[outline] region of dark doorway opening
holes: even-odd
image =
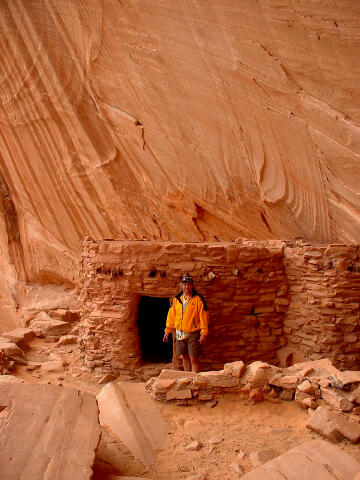
[[[163,342],[164,331],[167,315],[170,306],[168,298],[147,297],[143,296],[139,302],[138,319],[138,325],[143,362],[160,363],[167,363],[171,362],[173,349],[172,344],[172,338],[170,335],[168,344]]]

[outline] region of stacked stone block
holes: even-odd
[[[360,361],[360,272],[359,245],[334,245],[319,246],[299,243],[295,245],[284,248],[284,263],[287,281],[289,286],[290,302],[284,321],[284,333],[288,341],[310,358],[315,359],[326,357],[330,358],[336,366],[342,369],[358,369]]]

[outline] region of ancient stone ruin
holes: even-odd
[[[291,345],[310,359],[329,358],[341,369],[358,369],[360,357],[360,315],[359,311],[360,293],[360,249],[358,245],[313,245],[302,242],[260,241],[242,241],[227,243],[188,243],[94,240],[90,238],[85,242],[82,256],[80,285],[81,317],[80,347],[85,364],[91,370],[110,373],[131,372],[140,366],[142,356],[138,323],[138,310],[141,297],[170,297],[176,295],[182,271],[191,271],[196,283],[196,287],[205,297],[211,315],[210,338],[205,348],[204,365],[206,369],[221,369],[225,363],[241,359],[246,363],[255,359],[277,364],[277,352],[283,345]],[[164,315],[148,321],[161,339],[166,317],[166,310]]]
[[[360,480],[360,465],[355,443],[360,442],[360,111],[359,106],[360,0],[0,0],[0,480],[129,480],[210,480],[267,479]],[[162,342],[166,315],[183,273],[190,272],[210,311],[210,329],[199,374],[184,373],[172,342]],[[329,443],[342,440],[341,449]]]

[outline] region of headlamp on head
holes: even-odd
[[[181,283],[193,283],[193,281],[192,277],[188,274],[186,274],[188,273],[184,274],[182,278]]]

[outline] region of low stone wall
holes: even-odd
[[[284,313],[289,302],[285,275],[282,263],[283,250],[281,242],[205,243],[167,243],[108,241],[97,242],[90,240],[85,242],[81,268],[81,295],[82,314],[80,347],[86,366],[90,369],[119,373],[125,370],[132,371],[140,365],[141,355],[137,325],[137,313],[140,296],[173,297],[179,290],[179,281],[184,270],[191,272],[198,290],[205,298],[211,315],[210,336],[205,348],[204,359],[206,369],[222,368],[224,363],[241,358],[245,361],[259,359],[276,362],[276,349],[285,343],[282,328]]]
[[[342,369],[358,369],[360,361],[360,274],[359,245],[339,245],[317,246],[299,243],[293,246],[287,246],[284,250],[284,263],[286,276],[289,287],[290,303],[287,310],[284,322],[284,332],[288,342],[294,345],[304,354],[312,359],[327,357],[338,367]]]
[[[164,369],[159,376],[151,378],[145,385],[145,389],[155,400],[183,405],[192,405],[202,403],[211,408],[216,406],[218,400],[228,394],[237,396],[243,395],[253,403],[266,400],[280,403],[280,399],[288,401],[294,400],[303,408],[307,408],[311,413],[307,427],[321,434],[334,441],[340,440],[344,437],[355,443],[360,442],[360,427],[359,423],[360,407],[360,371],[346,371],[342,372],[334,367],[329,359],[300,363],[284,369],[259,361],[254,362],[247,366],[241,361],[224,364],[224,370],[196,373]]]

